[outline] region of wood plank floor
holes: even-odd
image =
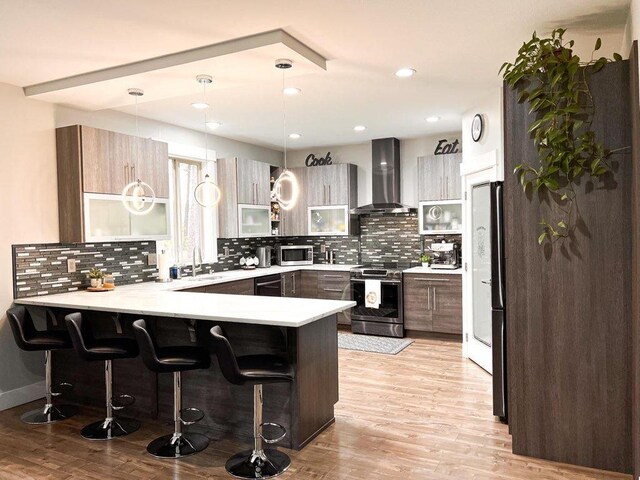
[[[548,462],[512,455],[508,429],[491,416],[491,378],[474,364],[461,358],[459,342],[421,338],[397,356],[340,350],[340,400],[336,409],[336,422],[301,452],[289,452],[293,461],[292,468],[280,478],[287,479],[440,479],[631,479],[627,476]],[[167,425],[145,423],[139,431],[125,438],[108,443],[84,441],[78,434],[79,428],[101,412],[86,410],[69,421],[46,427],[26,426],[19,421],[20,414],[37,404],[0,412],[0,479],[45,478],[50,479],[204,479],[228,478],[223,463],[232,453],[247,447],[224,439],[213,439],[208,449],[199,455],[178,461],[160,461],[146,454],[145,448],[150,439],[170,431]]]

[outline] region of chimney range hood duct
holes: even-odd
[[[400,203],[400,141],[396,138],[372,139],[372,203],[351,210],[350,213],[358,215],[376,214],[380,215],[384,214],[415,213],[416,209]]]

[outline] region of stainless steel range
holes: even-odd
[[[400,265],[396,263],[389,264],[375,264],[358,267],[351,269],[351,284],[352,300],[357,302],[357,306],[351,309],[351,327],[353,333],[395,337],[404,337],[402,278],[402,271],[412,265]]]

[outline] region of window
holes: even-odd
[[[195,187],[203,180],[205,173],[209,173],[211,178],[216,179],[215,162],[210,162],[206,168],[203,162],[178,158],[172,158],[170,162],[170,176],[172,208],[173,236],[173,248],[176,262],[181,265],[190,265],[192,261],[194,248],[198,247],[202,250],[203,263],[212,263],[217,261],[217,252],[216,223],[217,208],[203,208],[195,201],[194,194]]]

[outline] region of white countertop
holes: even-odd
[[[403,273],[426,274],[447,274],[460,275],[463,273],[462,268],[454,269],[435,269],[428,267],[417,266],[419,267],[414,267],[403,271]]]
[[[182,292],[180,290],[279,273],[301,270],[338,271],[348,271],[354,265],[308,265],[310,266],[276,267],[251,270],[236,270],[199,276],[197,281],[183,279],[167,283],[146,282],[132,285],[117,286],[115,290],[106,292],[92,292],[82,291],[17,299],[13,302],[18,304],[86,310],[106,311],[110,312],[214,321],[244,323],[290,327],[299,327],[328,316],[349,309],[357,304],[352,301],[326,300],[299,298],[269,297]]]

